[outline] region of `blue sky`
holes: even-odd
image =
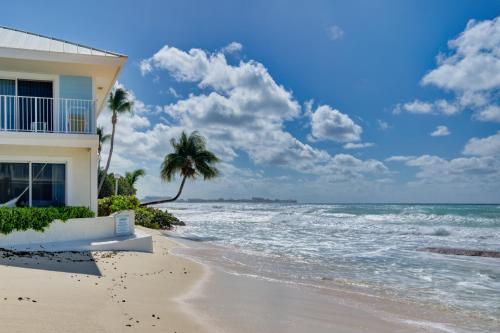
[[[120,120],[117,154],[111,168],[121,172],[139,167],[147,168],[148,176],[139,183],[139,195],[171,195],[178,184],[164,184],[159,181],[158,173],[162,157],[170,151],[168,140],[183,130],[200,130],[207,138],[211,147],[221,156],[223,176],[218,181],[189,183],[184,197],[241,197],[260,196],[298,199],[307,202],[500,202],[500,106],[500,34],[500,1],[443,1],[240,1],[167,1],[51,2],[50,6],[38,1],[21,1],[4,5],[0,18],[1,24],[127,54],[130,58],[118,82],[133,92],[137,107],[134,116]],[[106,126],[109,121],[105,112],[99,122]]]

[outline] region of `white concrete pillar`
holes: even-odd
[[[90,194],[90,209],[94,211],[97,216],[97,211],[98,207],[97,203],[98,193],[97,191],[98,187],[98,158],[97,147],[91,147],[90,150],[91,157],[90,160],[90,187],[91,185]]]

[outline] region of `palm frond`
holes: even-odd
[[[171,181],[176,173],[182,171],[183,166],[185,166],[187,160],[186,157],[176,153],[170,153],[165,157],[161,167],[161,178],[166,181]]]
[[[120,113],[131,112],[133,108],[134,103],[129,97],[129,93],[125,90],[121,88],[118,88],[110,93],[108,100],[108,106],[113,113]]]
[[[219,176],[219,170],[212,165],[220,160],[211,152],[206,149],[206,143],[205,139],[199,132],[195,131],[188,135],[184,130],[178,139],[173,138],[169,141],[173,149],[173,153],[166,155],[162,164],[161,175],[162,179],[166,181],[171,181],[176,173],[178,173],[187,178],[195,178],[199,175],[206,179],[210,179]]]
[[[145,175],[146,173],[144,169],[138,169],[131,172],[126,172],[125,174],[125,178],[129,184],[133,187],[139,178]]]

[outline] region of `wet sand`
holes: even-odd
[[[300,333],[304,332],[325,333],[352,333],[365,332],[378,333],[401,332],[454,332],[458,333],[471,332],[498,332],[500,328],[494,323],[486,323],[476,324],[477,318],[467,317],[453,311],[436,306],[419,304],[385,295],[377,295],[361,291],[351,286],[339,285],[338,288],[314,286],[308,284],[264,278],[234,267],[227,262],[223,264],[213,256],[224,256],[220,249],[203,242],[182,241],[187,247],[174,249],[173,253],[193,259],[208,266],[209,276],[201,288],[195,290],[183,300],[187,311],[201,317],[208,327],[215,328],[214,332],[238,333]]]

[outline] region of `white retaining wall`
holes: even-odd
[[[32,230],[22,231],[15,231],[9,234],[5,235],[0,234],[0,247],[8,248],[17,247],[21,245],[40,245],[52,243],[82,241],[96,241],[117,238],[115,231],[115,215],[106,217],[71,219],[65,222],[57,220],[53,222],[42,232]],[[134,227],[135,217],[133,211],[124,211],[115,214],[125,214],[129,215],[128,235],[134,235]],[[119,237],[128,236],[122,233]]]

